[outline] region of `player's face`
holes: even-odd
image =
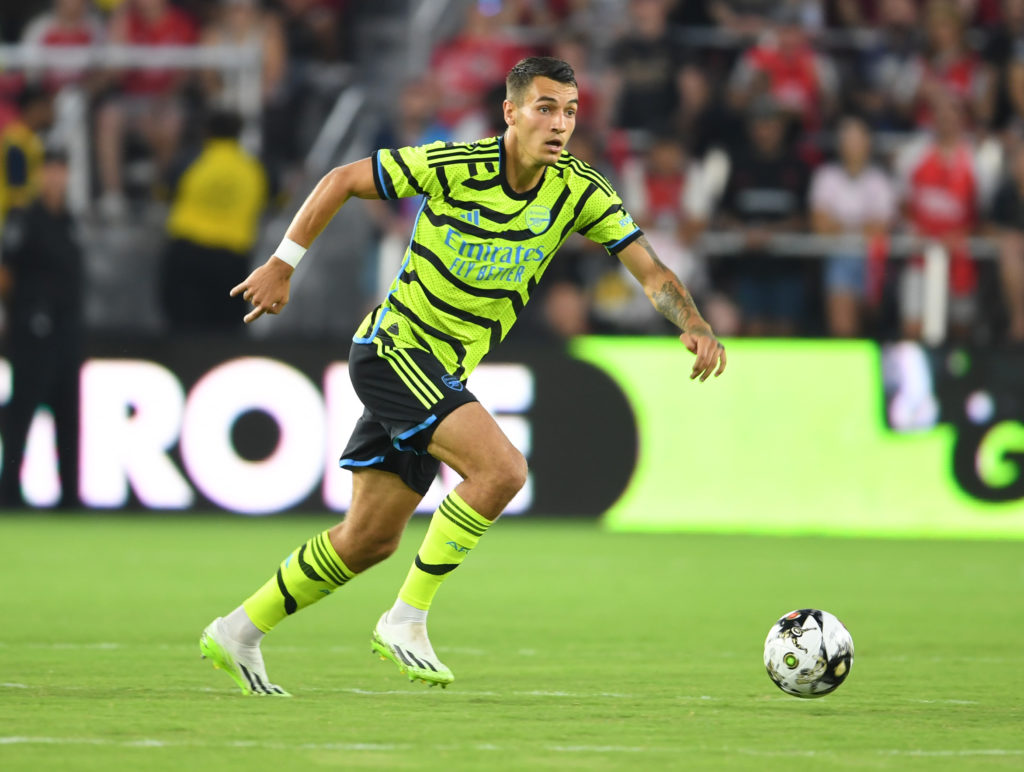
[[[505,105],[506,122],[515,127],[518,139],[518,145],[526,160],[543,165],[552,165],[557,162],[575,127],[578,98],[576,87],[543,77],[535,77],[524,95],[521,107],[506,100]]]

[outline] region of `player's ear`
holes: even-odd
[[[507,125],[511,126],[515,124],[515,117],[516,105],[511,101],[506,99],[503,103],[503,108],[504,118]]]

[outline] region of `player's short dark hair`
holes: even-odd
[[[509,72],[506,79],[506,98],[517,105],[521,105],[526,91],[535,77],[545,77],[560,83],[577,86],[574,70],[567,62],[556,58],[546,57],[530,57],[520,60]]]

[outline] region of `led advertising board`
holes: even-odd
[[[910,342],[886,345],[852,341],[730,341],[728,372],[720,379],[699,384],[688,379],[692,359],[675,339],[593,337],[576,339],[568,349],[502,350],[505,359],[480,366],[468,384],[530,463],[529,482],[509,508],[509,514],[600,516],[614,530],[1024,538],[1024,353],[1017,351],[926,350]],[[192,345],[182,342],[95,347],[81,374],[80,496],[86,506],[101,509],[226,510],[250,515],[348,509],[352,476],[336,466],[352,426],[362,411],[337,350],[323,344]],[[23,491],[31,503],[45,507],[59,498],[52,423],[43,411],[33,426],[22,474]],[[420,508],[431,511],[459,477],[444,467]],[[10,371],[0,359],[0,405],[10,397]]]
[[[689,363],[678,356],[678,343],[669,339],[577,339],[571,351],[611,375],[630,399],[641,440],[634,478],[606,515],[607,525],[618,530],[841,534],[875,536],[1024,537],[1024,351],[969,351],[955,349],[928,351],[908,342],[884,347],[865,341],[730,341],[728,372],[715,382],[689,383]]]

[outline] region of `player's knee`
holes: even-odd
[[[519,451],[513,449],[491,467],[488,481],[495,493],[500,495],[507,500],[511,500],[526,484],[528,471],[527,463],[524,457]]]
[[[361,541],[361,547],[360,551],[367,566],[376,564],[391,556],[396,550],[399,544],[399,535],[379,533],[366,534]]]
[[[359,530],[343,522],[331,530],[330,541],[351,571],[359,573],[384,560],[395,552],[399,544],[401,534],[382,531]]]

